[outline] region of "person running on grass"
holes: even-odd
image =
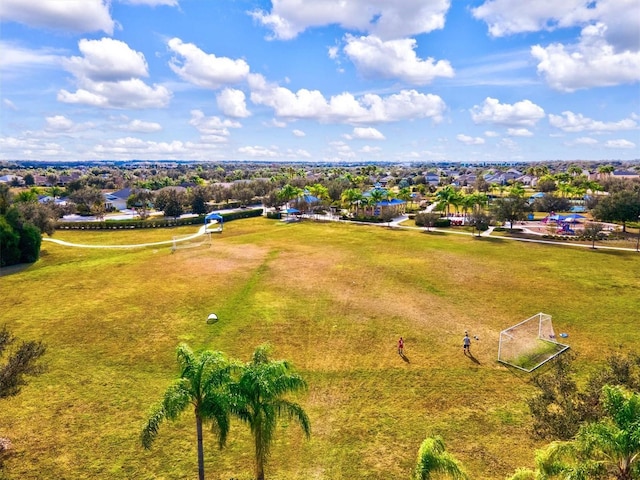
[[[465,335],[463,339],[463,353],[465,354],[469,353],[470,355],[470,350],[471,340],[469,336],[468,337],[468,332],[465,332]]]
[[[402,356],[404,355],[404,340],[401,336],[400,339],[398,341],[398,354]]]

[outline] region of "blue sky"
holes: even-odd
[[[477,0],[473,1],[443,0],[1,0],[0,5],[0,159],[72,160],[137,159],[418,162],[461,161],[628,160],[640,158],[640,2],[636,0]]]

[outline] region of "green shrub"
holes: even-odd
[[[439,228],[443,228],[450,227],[451,225],[451,220],[447,218],[440,218],[434,221],[434,227]]]

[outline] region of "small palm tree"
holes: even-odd
[[[346,190],[342,194],[341,199],[345,205],[348,205],[350,210],[353,210],[363,199],[363,194],[359,189],[351,188]]]
[[[256,480],[265,480],[264,470],[274,438],[278,419],[283,415],[298,422],[307,438],[310,436],[310,421],[301,406],[285,398],[287,394],[303,390],[307,388],[306,382],[297,374],[292,372],[291,365],[285,360],[274,361],[268,358],[269,346],[261,345],[254,352],[252,361],[244,366],[237,382],[232,385],[232,391],[236,398],[236,402],[233,407],[235,415],[249,426],[254,439],[256,476]]]
[[[229,429],[229,410],[231,402],[231,398],[228,387],[230,385],[232,366],[220,352],[204,351],[200,353],[194,353],[186,344],[181,344],[177,349],[177,359],[181,369],[180,377],[166,390],[162,403],[154,409],[141,433],[141,442],[144,448],[150,449],[158,433],[160,425],[165,419],[176,420],[189,406],[193,407],[196,420],[199,480],[204,480],[203,424],[210,422],[218,435],[218,443],[220,448],[224,447]]]
[[[435,196],[440,207],[441,205],[445,213],[448,217],[450,209],[450,205],[459,206],[462,196],[458,193],[453,186],[447,184],[444,188],[437,192]]]
[[[413,476],[413,480],[430,480],[434,475],[445,476],[458,480],[467,480],[468,478],[461,465],[454,456],[445,451],[445,446],[442,438],[436,436],[432,438],[426,438],[422,443],[419,450]]]
[[[369,200],[372,211],[371,212],[372,216],[375,215],[376,206],[381,202],[388,198],[389,193],[385,190],[380,188],[373,188],[369,193]]]
[[[545,449],[537,453],[536,463],[542,478],[558,478],[572,480],[595,478],[599,475],[609,475],[619,480],[630,480],[640,478],[640,394],[627,392],[621,387],[613,387],[606,385],[602,389],[604,409],[607,415],[605,419],[581,426],[574,440],[566,442],[553,442]]]
[[[280,190],[277,194],[278,198],[286,204],[287,203],[303,194],[303,190],[290,184],[285,184]]]

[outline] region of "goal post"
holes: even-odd
[[[181,235],[173,236],[172,243],[171,252],[173,253],[177,250],[182,249],[202,247],[209,247],[211,244],[211,233],[207,232],[203,234]]]
[[[530,373],[569,348],[569,346],[558,342],[553,327],[551,316],[541,312],[500,332],[498,355],[498,361]]]

